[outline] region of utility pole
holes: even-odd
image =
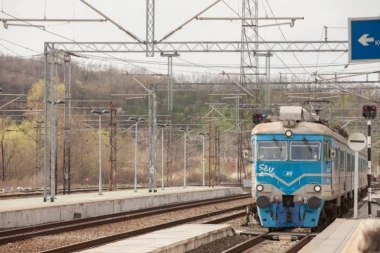
[[[172,125],[171,116],[167,117],[167,122],[169,122],[168,132],[166,133],[167,139],[167,162],[166,160],[167,166],[166,183],[167,187],[171,185],[172,185]]]
[[[2,128],[1,132],[2,130],[1,145],[1,149],[2,165],[2,182],[4,185],[5,177],[5,162],[4,145],[4,115],[2,118]]]
[[[172,67],[173,61],[173,57],[179,57],[180,55],[176,52],[173,53],[161,53],[162,58],[163,57],[168,57],[168,96],[167,100],[168,106],[168,111],[171,115],[173,108],[173,71]],[[167,186],[171,185],[172,183],[172,124],[171,120],[172,118],[170,115],[167,120],[168,122],[170,119],[169,133],[167,133],[167,182]]]
[[[220,181],[220,133],[219,126],[216,126],[215,129],[215,171],[216,177],[215,184],[218,185],[219,185]]]
[[[274,55],[272,54],[268,51],[267,55],[266,56],[266,63],[265,67],[266,71],[266,75],[265,92],[265,113],[267,114],[270,112],[271,108],[270,109],[271,101],[271,95],[270,76],[270,57]]]
[[[41,124],[44,122],[36,120],[38,121],[35,122],[37,123],[36,128],[36,159],[35,163],[36,163],[35,173],[35,177],[37,177],[39,172],[40,172],[40,157],[41,139]]]
[[[55,163],[56,157],[56,131],[55,126],[56,128],[55,119],[55,68],[56,64],[55,59],[55,54],[53,51],[52,56],[51,55],[52,60],[50,68],[50,89],[51,111],[51,151],[50,149],[51,157],[51,169],[50,173],[51,179],[51,185],[50,190],[51,194],[50,198],[51,202],[54,202],[55,196],[55,183],[56,185],[55,179],[56,161]]]
[[[109,180],[110,184],[109,189],[110,187],[110,191],[116,191],[117,189],[116,175],[117,159],[117,140],[116,135],[117,131],[116,127],[116,101],[111,101],[110,104],[110,171]]]
[[[157,117],[157,113],[156,94],[154,85],[150,85],[149,106],[149,172],[149,192],[157,192],[156,176],[157,160],[157,156],[156,139]]]
[[[214,123],[213,114],[211,111],[209,114],[209,159],[209,187],[214,187],[215,181],[214,182],[215,164],[215,127]]]
[[[64,91],[65,95],[64,98],[65,102],[64,107],[64,148],[63,153],[64,157],[63,162],[63,193],[65,196],[66,192],[70,195],[70,186],[71,164],[71,60],[70,55],[66,54],[64,56]]]

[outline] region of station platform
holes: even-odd
[[[313,239],[304,247],[298,252],[301,253],[358,253],[357,245],[360,232],[364,226],[365,222],[369,220],[368,215],[368,205],[365,197],[364,201],[366,202],[358,209],[358,219],[337,219],[321,233],[319,234]],[[372,215],[372,219],[379,220],[378,211],[380,216],[380,205],[372,203],[371,207]],[[372,195],[372,202],[376,202],[380,204],[380,195]]]
[[[183,253],[194,249],[200,246],[228,236],[234,235],[234,231],[230,225],[220,224],[187,224],[154,232],[136,237],[101,246],[80,252],[87,253],[116,253],[120,252],[143,253],[153,252],[157,253],[161,252],[170,253]]]
[[[147,189],[139,189],[137,193],[132,190],[125,190],[110,192],[104,192],[102,196],[97,193],[92,193],[68,195],[57,195],[53,202],[43,202],[43,197],[33,198],[24,198],[0,200],[0,229],[8,229],[35,225],[53,222],[66,221],[72,220],[76,218],[82,218],[93,217],[148,208],[177,203],[203,200],[243,194],[241,188],[237,187],[223,187],[219,186],[214,188],[206,187],[171,187],[163,189],[158,189],[156,193],[149,193]]]

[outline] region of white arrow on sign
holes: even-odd
[[[368,38],[369,34],[363,34],[359,39],[358,41],[364,46],[369,46],[368,42],[374,42],[374,38]]]

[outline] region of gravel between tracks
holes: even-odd
[[[215,204],[179,211],[172,212],[165,214],[157,215],[121,222],[101,226],[92,228],[78,230],[54,235],[35,238],[0,246],[0,253],[6,253],[15,252],[19,253],[24,252],[33,253],[77,243],[125,232],[161,224],[177,220],[195,216],[229,208],[250,203],[252,199],[246,199],[242,200],[238,200]]]
[[[237,236],[231,236],[217,240],[212,243],[207,244],[199,247],[193,250],[186,252],[187,253],[219,253],[233,247],[234,246],[244,242],[245,241],[251,238],[242,236],[235,235]]]
[[[293,245],[297,242],[293,241],[275,241],[267,240],[255,246],[248,250],[244,251],[244,253],[266,253],[270,252],[283,253]]]

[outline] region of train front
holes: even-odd
[[[263,227],[274,228],[305,227],[317,227],[320,214],[324,204],[322,195],[324,167],[323,158],[321,158],[324,138],[320,128],[316,132],[313,126],[318,126],[319,124],[308,122],[302,122],[302,112],[298,107],[297,112],[301,113],[300,118],[295,117],[294,120],[258,124],[252,131],[253,164],[252,196],[254,196],[257,208],[257,212],[260,223]]]

